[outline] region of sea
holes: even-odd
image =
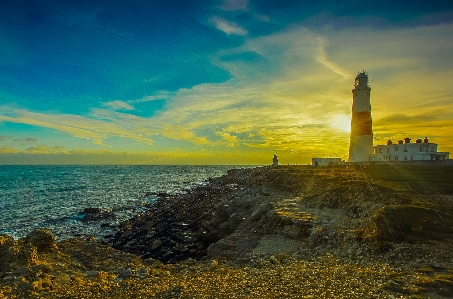
[[[59,241],[75,237],[94,237],[100,239],[115,233],[115,226],[150,207],[158,198],[159,193],[173,194],[184,193],[198,186],[207,184],[208,179],[224,175],[228,169],[251,167],[251,166],[185,166],[129,165],[106,166],[92,165],[45,166],[39,165],[28,166],[16,165],[0,165],[0,234],[7,234],[17,239],[25,236],[36,227],[50,229]],[[99,208],[113,213],[113,218],[90,221],[82,221],[84,208]]]

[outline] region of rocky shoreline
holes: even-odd
[[[176,196],[164,196],[146,211],[122,223],[108,241],[78,238],[57,243],[49,230],[36,230],[24,239],[15,240],[3,234],[0,241],[0,298],[84,298],[89,293],[95,297],[124,298],[127,290],[142,298],[312,298],[326,297],[363,298],[442,298],[453,296],[453,193],[449,183],[453,175],[453,168],[445,166],[437,170],[435,166],[363,166],[314,167],[306,166],[286,166],[231,170],[224,176],[210,180],[209,184]],[[101,210],[89,210],[90,217],[111,217]],[[266,287],[269,281],[275,281],[274,288]]]

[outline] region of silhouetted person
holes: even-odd
[[[274,166],[278,166],[278,159],[277,155],[274,155],[273,160],[273,164],[272,165]]]

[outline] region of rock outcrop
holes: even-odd
[[[254,182],[270,173],[267,168],[232,170],[225,176],[210,180],[209,186],[202,186],[187,194],[159,200],[147,213],[143,213],[120,225],[120,229],[111,242],[113,247],[148,258],[158,259],[164,262],[176,262],[190,258],[199,259],[207,255],[210,246],[237,231],[249,231],[256,230],[258,234],[263,234],[267,230],[266,223],[274,204],[267,195],[263,195],[265,186],[260,185],[248,185],[252,179]],[[244,188],[247,184],[249,188]]]
[[[0,271],[2,272],[9,271],[11,262],[13,261],[17,253],[17,249],[15,248],[14,247],[14,240],[11,236],[7,235],[0,235]]]
[[[252,169],[230,169],[225,176],[210,180],[208,185],[200,187],[187,194],[162,198],[147,211],[121,224],[118,232],[111,241],[113,247],[147,258],[154,258],[166,263],[173,263],[190,258],[216,257],[240,258],[252,254],[264,235],[274,235],[301,242],[300,248],[312,249],[320,247],[343,252],[354,251],[350,246],[360,244],[369,250],[384,251],[398,242],[412,240],[422,226],[423,233],[417,242],[425,242],[432,239],[440,240],[452,235],[450,211],[441,212],[434,196],[430,199],[434,205],[429,208],[411,205],[413,199],[406,193],[401,192],[407,185],[390,186],[387,182],[388,166],[368,168],[364,167],[344,166],[326,168],[298,167],[260,167]],[[394,182],[400,182],[402,178],[397,177]],[[398,212],[405,217],[397,217]],[[426,171],[422,168],[415,171]]]
[[[11,237],[7,235],[0,235],[0,272],[7,272],[12,271],[15,269],[23,268],[25,269],[32,266],[36,265],[38,262],[37,247],[32,244],[24,242],[23,244],[20,244]]]
[[[111,220],[116,219],[116,215],[111,211],[101,210],[103,209],[97,208],[85,208],[80,214],[84,216],[80,219],[85,222],[90,221],[109,220]]]
[[[57,250],[58,248],[56,244],[56,240],[54,235],[52,234],[50,230],[46,229],[38,228],[36,228],[26,236],[25,241],[26,244],[30,244],[36,247],[38,251],[39,252],[43,252],[53,250]]]

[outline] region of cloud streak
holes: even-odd
[[[53,129],[64,132],[79,138],[90,139],[97,144],[103,145],[103,139],[112,136],[116,136],[131,139],[148,144],[152,144],[152,140],[140,133],[128,130],[127,126],[122,126],[118,124],[106,121],[91,119],[86,117],[75,115],[66,114],[56,115],[30,112],[28,111],[21,110],[17,111],[14,111],[18,117],[0,116],[0,121],[5,121],[13,123],[20,123]],[[148,132],[149,136],[153,132]]]
[[[111,108],[115,110],[134,110],[134,107],[133,107],[129,104],[126,102],[118,100],[114,100],[116,101],[112,101],[108,102],[102,104],[105,106]]]
[[[211,17],[210,22],[218,29],[224,32],[225,34],[230,35],[236,35],[243,36],[247,34],[248,32],[244,28],[240,27],[237,23],[229,21],[219,16],[215,16]]]

